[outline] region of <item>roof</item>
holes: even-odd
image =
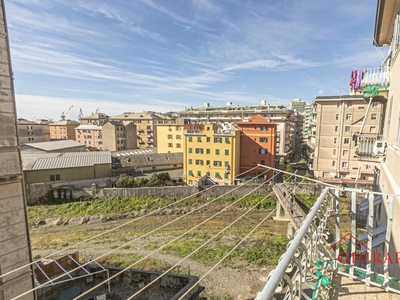
[[[56,157],[62,155],[61,153],[55,153],[37,152],[35,153],[24,151],[22,153],[21,151],[22,164],[23,168],[31,169],[32,162],[34,162],[39,158],[45,158]]]
[[[80,125],[74,129],[79,130],[101,130],[102,128],[102,126],[94,125]]]
[[[136,167],[144,167],[157,166],[177,164],[183,164],[183,153],[151,153],[153,154],[129,155],[131,156],[120,157],[122,165],[125,165],[122,163],[130,157],[130,164]]]
[[[133,155],[148,154],[157,153],[157,148],[155,147],[151,147],[153,148],[136,149],[132,150],[126,150],[115,152],[112,153],[112,156],[115,157],[121,157]]]
[[[73,140],[61,140],[59,141],[40,142],[38,143],[26,143],[25,145],[25,149],[20,148],[22,149],[20,150],[26,150],[27,147],[39,150],[46,151],[53,151],[61,149],[71,148],[78,147],[84,147],[86,146]]]
[[[127,112],[123,113],[123,114],[112,117],[109,118],[114,119],[124,120],[137,119],[146,119],[150,120],[153,119],[153,115],[145,112],[139,113]]]
[[[48,124],[51,126],[68,125],[78,125],[78,127],[80,123],[76,121],[72,120],[60,120],[62,121],[55,122]]]
[[[95,113],[97,114],[88,115],[90,116],[81,117],[81,120],[89,119],[93,120],[93,119],[97,120],[98,119],[107,119],[109,116],[103,113]]]
[[[340,96],[318,96],[313,100],[316,101],[329,101],[336,100],[334,101],[341,100],[360,100],[364,101],[364,99],[362,95],[344,95]]]
[[[262,117],[262,116],[257,114],[257,115],[254,116],[249,118],[246,122],[240,121],[242,122],[236,122],[236,124],[241,125],[246,125],[250,123],[255,124],[262,124],[275,125],[277,124],[272,121],[270,121],[266,118]]]
[[[24,119],[18,119],[18,125],[39,125],[39,124],[32,121],[31,121]]]
[[[107,151],[100,151],[98,152],[78,152],[60,153],[56,156],[39,156],[35,159],[30,158],[31,160],[26,159],[27,164],[24,167],[24,171],[31,170],[61,169],[66,168],[71,168],[91,166],[98,164],[111,164],[111,152]]]
[[[391,41],[393,33],[395,19],[400,8],[400,0],[378,0],[377,3],[376,16],[375,20],[374,39],[373,44],[376,46],[380,46],[389,45]]]

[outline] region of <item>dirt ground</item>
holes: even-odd
[[[165,270],[166,266],[172,266],[176,264],[181,273],[189,273],[201,277],[206,274],[200,283],[206,290],[200,295],[205,299],[253,299],[264,285],[268,274],[274,267],[270,265],[261,265],[238,261],[234,263],[223,263],[208,274],[213,265],[206,259],[196,259],[188,258],[181,262],[182,257],[170,252],[162,251],[161,247],[198,224],[216,212],[205,212],[189,216],[173,222],[178,216],[165,215],[151,216],[139,220],[131,219],[85,224],[53,226],[47,225],[36,227],[32,227],[30,232],[34,258],[44,257],[61,249],[63,254],[78,251],[82,251],[94,257],[97,261],[107,264],[108,260],[115,262],[115,258],[120,257],[122,266],[129,265],[133,262],[124,260],[131,256],[135,259],[149,255],[154,260],[153,264],[147,265],[145,269],[159,271],[157,267]],[[251,213],[236,223],[228,230],[220,235],[216,242],[231,245],[239,241],[270,212],[258,210]],[[191,232],[192,236],[208,239],[236,220],[244,211],[238,210],[223,212],[218,218],[213,219]],[[259,229],[249,238],[259,240],[267,235],[286,234],[287,223],[274,221],[270,219],[262,224]],[[130,223],[121,228],[76,246],[76,243],[126,223]],[[163,228],[159,228],[170,222],[171,224]],[[115,249],[121,245],[121,249]],[[248,247],[249,243],[243,246]]]

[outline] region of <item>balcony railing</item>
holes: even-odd
[[[377,134],[359,134],[353,136],[353,141],[354,139],[357,145],[356,148],[356,155],[360,158],[381,158],[385,157],[386,153],[386,142],[382,141],[382,137]]]
[[[198,130],[193,129],[190,129],[186,130],[185,134],[194,135],[203,135],[203,132]]]

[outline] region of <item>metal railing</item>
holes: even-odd
[[[382,136],[377,134],[370,134],[366,133],[366,134],[362,133],[364,134],[358,134],[353,137],[354,138],[357,145],[356,148],[356,152],[355,152],[358,157],[369,157],[367,158],[383,157],[385,154],[385,144],[382,140]],[[379,142],[381,143],[376,143]]]
[[[266,284],[262,290],[257,296],[255,300],[280,299],[331,299],[331,290],[333,277],[335,273],[362,281],[369,285],[377,286],[388,291],[400,293],[400,281],[389,276],[389,269],[390,259],[376,261],[376,256],[384,258],[390,255],[389,247],[392,237],[393,205],[393,198],[400,195],[391,195],[359,189],[345,188],[331,188],[327,187],[322,192],[297,231],[294,237],[288,244],[287,250],[281,257],[277,266],[268,276]],[[344,193],[349,196],[350,212],[351,219],[349,224],[350,232],[341,237],[341,230],[339,208],[339,195]],[[366,229],[361,235],[357,230],[357,202],[362,198],[364,203],[368,203],[368,210],[366,214],[366,224],[358,229]],[[379,221],[382,200],[383,196],[387,202],[387,218]],[[282,188],[276,187],[277,190]]]

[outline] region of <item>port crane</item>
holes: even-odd
[[[66,110],[61,113],[61,119],[64,120],[65,120],[66,115],[69,113],[73,106],[72,104],[70,108],[69,106],[69,109]]]

